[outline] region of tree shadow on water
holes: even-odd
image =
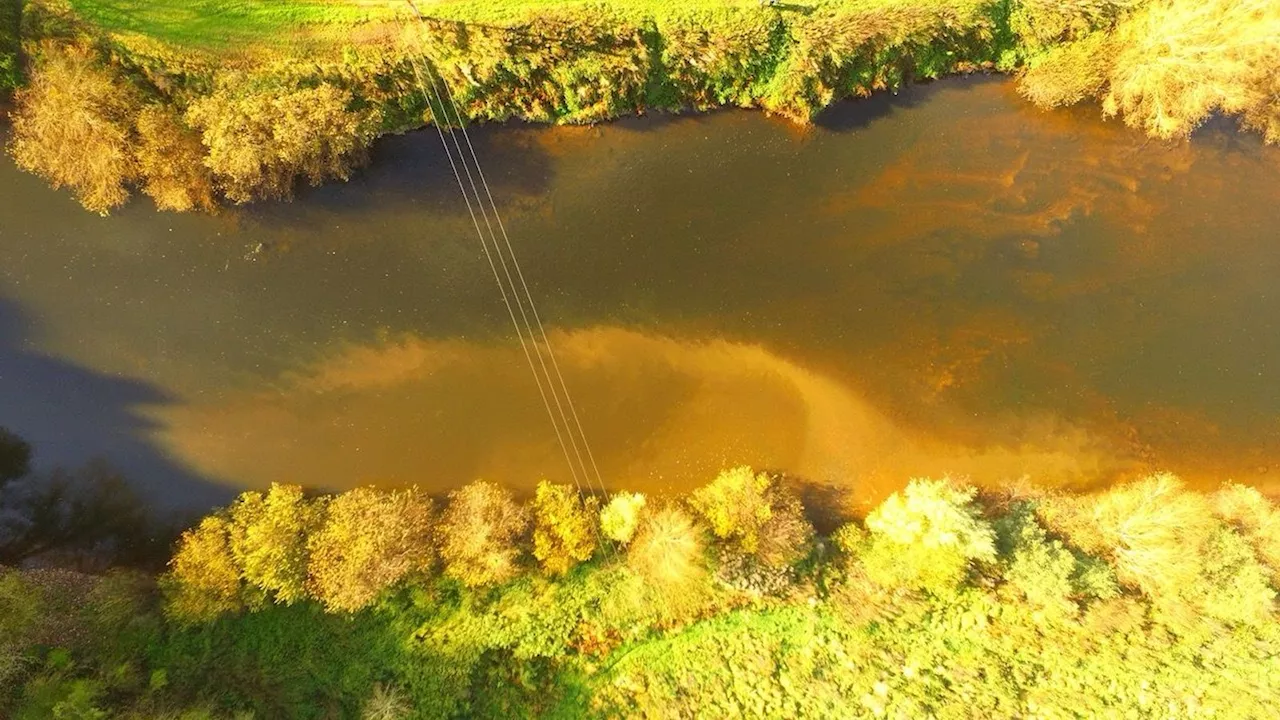
[[[144,408],[174,401],[161,389],[140,381],[108,375],[39,353],[29,346],[30,324],[14,303],[0,297],[0,424],[24,439],[34,448],[34,470],[46,473],[57,467],[78,467],[100,458],[127,478],[130,486],[155,510],[165,512],[201,510],[229,501],[235,490],[214,483],[169,456],[148,437],[157,425],[145,416]]]
[[[467,211],[453,168],[434,126],[415,131],[379,138],[372,147],[369,164],[355,172],[348,182],[329,182],[314,188],[300,182],[293,202],[261,202],[244,209],[252,220],[263,225],[296,228],[316,224],[336,214],[355,219],[366,218],[368,222],[385,222],[385,215],[402,211],[466,217]],[[492,195],[499,206],[512,198],[545,195],[551,184],[554,171],[553,159],[534,143],[522,142],[516,131],[526,126],[516,123],[470,126],[469,137]],[[468,165],[474,168],[467,141],[461,134],[455,136]],[[457,166],[468,194],[473,192],[461,165]],[[459,162],[453,139],[446,136],[450,153]],[[473,179],[483,198],[485,189],[473,168]]]
[[[866,98],[850,98],[836,102],[824,109],[814,120],[815,126],[824,130],[837,133],[861,130],[899,110],[906,110],[927,102],[933,94],[945,90],[968,89],[980,84],[1006,81],[1002,76],[974,74],[908,83],[895,92],[878,91]]]

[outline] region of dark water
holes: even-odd
[[[868,501],[912,476],[951,474],[986,484],[1017,482],[1084,487],[1163,469],[1202,485],[1233,479],[1280,490],[1280,151],[1224,128],[1203,131],[1191,144],[1161,145],[1097,118],[1095,108],[1042,114],[1022,103],[1005,81],[961,79],[839,107],[808,132],[746,112],[626,121],[596,128],[485,128],[475,139],[605,477],[612,485],[652,489],[698,485],[723,466],[740,463],[783,469],[823,483],[855,486]],[[285,481],[325,487],[416,482],[440,490],[480,476],[524,487],[544,476],[566,480],[565,465],[433,132],[383,140],[372,168],[350,184],[308,191],[296,202],[201,217],[158,214],[142,201],[102,220],[4,162],[0,167],[0,420],[35,443],[46,466],[104,455],[171,502],[202,502],[212,491]]]

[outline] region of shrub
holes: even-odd
[[[42,45],[29,86],[16,93],[10,151],[18,165],[47,179],[56,188],[69,187],[87,209],[104,215],[129,199],[128,184],[137,176],[133,120],[141,104],[136,90],[100,62],[94,50],[78,46]]]
[[[813,534],[797,500],[783,490],[777,477],[766,473],[756,473],[744,466],[723,472],[711,483],[694,491],[688,502],[707,522],[715,536],[726,541],[739,552],[757,557],[768,564],[779,565],[793,561],[802,551],[804,545]]]
[[[30,464],[32,453],[30,445],[4,427],[0,427],[0,489],[9,482],[24,477],[30,470]]]
[[[138,115],[136,125],[138,139],[137,156],[137,168],[143,182],[142,191],[153,199],[158,209],[182,212],[198,209],[209,211],[215,208],[212,179],[209,169],[204,163],[205,151],[198,134],[187,127],[176,113],[165,106],[152,104],[145,107]]]
[[[213,515],[204,518],[197,527],[182,534],[162,585],[166,598],[166,613],[181,623],[208,622],[226,613],[238,612],[242,607],[240,573],[232,553],[230,538],[231,522],[224,515]]]
[[[478,481],[450,494],[449,504],[440,522],[440,552],[446,574],[472,587],[503,583],[516,575],[520,549],[517,543],[528,523],[527,516],[508,491],[494,484]]]
[[[347,179],[352,169],[364,162],[373,129],[371,112],[350,109],[352,97],[348,92],[325,83],[313,88],[255,90],[246,93],[231,89],[237,78],[232,77],[210,95],[194,101],[188,109],[186,120],[201,132],[204,145],[209,149],[207,163],[227,197],[237,203],[269,198],[286,199],[292,197],[295,179],[301,175],[314,185],[333,178]]]
[[[1079,557],[1058,540],[1049,538],[1044,528],[1038,521],[1030,504],[1022,504],[997,521],[996,528],[1004,564],[1003,577],[1018,601],[1027,603],[1039,611],[1074,617],[1079,609],[1075,601],[1085,599],[1108,599],[1118,595],[1118,588],[1109,567],[1095,558]]]
[[[642,519],[647,500],[642,493],[618,492],[600,512],[600,525],[602,533],[610,539],[623,545],[630,543]]]
[[[105,667],[127,667],[144,657],[149,647],[160,635],[161,623],[156,611],[156,583],[154,577],[142,572],[120,569],[113,569],[97,579],[87,594],[80,610],[81,625],[85,629],[86,649],[98,665]]]
[[[564,574],[577,564],[590,559],[598,545],[596,521],[598,502],[594,497],[584,500],[573,487],[541,481],[537,487],[533,505],[534,517],[533,552],[545,571],[554,575]]]
[[[25,645],[41,614],[41,598],[39,592],[26,581],[19,572],[0,566],[0,688],[11,687],[7,684],[20,675],[25,665]],[[0,692],[0,711],[5,700],[5,693]]]
[[[689,515],[677,507],[667,506],[647,515],[629,548],[627,556],[627,567],[651,589],[654,598],[676,611],[683,606],[696,594],[706,575],[705,550],[701,532]]]
[[[1256,489],[1232,483],[1225,486],[1213,496],[1214,512],[1251,542],[1258,558],[1270,568],[1275,586],[1280,588],[1280,510]]]
[[[980,516],[974,501],[976,491],[973,487],[962,488],[948,480],[911,480],[904,490],[893,494],[868,516],[866,523],[870,536],[861,558],[870,577],[884,586],[926,590],[936,594],[951,591],[964,579],[973,561],[995,560],[994,531]]]
[[[1126,123],[1161,138],[1185,138],[1215,111],[1244,116],[1246,123],[1262,131],[1269,142],[1280,141],[1280,83],[1274,70],[1280,66],[1280,4],[1250,0],[1154,0],[1119,25],[1116,31],[1119,48],[1103,105],[1107,114],[1123,114]]]
[[[230,508],[231,525],[230,534],[232,554],[244,580],[278,603],[289,604],[305,598],[308,569],[307,536],[318,526],[323,507],[306,500],[300,486],[273,484],[267,493],[244,492]]]
[[[393,685],[375,684],[373,691],[361,711],[361,720],[402,720],[410,715],[413,708],[405,694]]]
[[[433,558],[431,501],[417,489],[387,492],[369,488],[357,488],[336,496],[326,505],[323,522],[309,540],[309,587],[313,596],[332,611],[354,612],[371,604],[379,594],[411,573],[429,570]]]

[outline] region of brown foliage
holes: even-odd
[[[167,107],[155,104],[144,107],[137,117],[136,124],[138,138],[137,159],[137,170],[143,181],[142,191],[152,198],[159,209],[183,212],[196,209],[212,211],[216,205],[213,194],[212,176],[204,162],[205,150],[198,134],[189,129],[175,112]]]
[[[336,496],[327,506],[323,524],[309,539],[309,587],[311,595],[332,611],[354,612],[368,606],[383,591],[413,572],[428,570],[433,560],[431,536],[433,514],[431,500],[415,488],[391,493],[370,488],[357,488]]]
[[[508,491],[491,483],[478,481],[451,493],[449,504],[440,522],[440,553],[447,573],[469,587],[498,584],[513,578],[518,570],[517,563],[520,553],[518,540],[528,524],[527,514],[515,501]]]
[[[137,91],[100,61],[95,51],[81,46],[45,44],[42,48],[29,86],[16,94],[16,109],[13,115],[13,139],[9,149],[19,167],[45,177],[54,187],[69,187],[86,208],[104,215],[129,199],[128,185],[137,175],[134,149],[133,120],[141,104]]]
[[[349,109],[350,93],[330,85],[298,89],[236,92],[227,84],[189,106],[187,121],[201,131],[204,144],[209,148],[207,163],[227,197],[238,203],[267,198],[287,199],[292,197],[296,177],[303,176],[314,186],[331,178],[347,179],[352,169],[364,162],[373,129],[371,112]]]

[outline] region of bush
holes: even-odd
[[[964,579],[973,561],[991,561],[995,559],[994,531],[981,517],[973,501],[976,494],[974,487],[962,488],[947,480],[917,480],[911,481],[905,489],[892,495],[867,517],[866,523],[870,536],[861,558],[869,576],[884,586],[925,590],[938,594],[952,591]]]
[[[411,573],[428,571],[433,561],[432,525],[433,515],[431,501],[417,489],[389,492],[368,488],[357,488],[336,496],[326,505],[323,522],[309,540],[309,587],[311,594],[331,611],[355,612],[371,604],[382,591],[394,585]]]
[[[181,537],[169,566],[169,571],[161,582],[166,598],[166,613],[181,623],[208,622],[224,614],[236,612],[242,608],[240,571],[233,556],[230,539],[231,521],[223,515],[213,515],[204,518],[196,528],[186,531]]]
[[[153,199],[158,209],[183,212],[197,209],[211,211],[216,207],[211,173],[205,163],[205,149],[198,134],[188,128],[174,111],[164,106],[153,104],[142,109],[135,122],[138,139],[137,158],[138,171],[143,181],[142,191]]]
[[[325,83],[313,88],[256,90],[245,93],[230,89],[237,78],[230,78],[212,94],[193,101],[185,119],[202,133],[203,144],[209,149],[207,163],[226,196],[239,204],[259,199],[291,199],[295,182],[300,175],[315,186],[328,179],[347,179],[353,168],[364,162],[373,129],[372,113],[350,109],[352,98],[349,92]]]
[[[1250,541],[1259,559],[1270,568],[1273,584],[1280,588],[1280,510],[1256,489],[1230,483],[1213,496],[1214,512],[1235,530]]]
[[[9,482],[24,477],[30,470],[30,463],[32,456],[32,451],[30,445],[4,427],[0,427],[0,489]]]
[[[638,532],[628,550],[627,566],[646,586],[655,602],[665,611],[677,615],[694,602],[706,577],[705,550],[702,533],[689,515],[677,507],[669,506],[648,514],[641,524]]]
[[[599,502],[594,498],[584,500],[573,487],[541,481],[537,487],[533,505],[534,517],[533,552],[545,571],[553,575],[562,575],[579,563],[590,559],[598,546],[596,519]]]
[[[319,524],[323,510],[321,504],[307,501],[300,486],[273,484],[267,493],[244,492],[230,508],[230,534],[231,550],[242,577],[248,584],[262,591],[264,596],[282,604],[290,604],[306,597],[306,584],[308,573],[307,537]]]
[[[94,50],[79,46],[46,44],[41,48],[29,86],[15,94],[16,109],[13,115],[13,136],[9,150],[20,167],[45,178],[56,188],[69,187],[87,209],[104,215],[129,199],[128,185],[137,175],[133,121],[141,102],[135,89],[101,63]]]
[[[521,552],[518,541],[528,524],[527,516],[508,491],[490,483],[478,481],[450,494],[449,503],[440,523],[440,552],[446,574],[471,587],[498,584],[513,578],[518,570],[517,563]]]
[[[644,514],[647,500],[642,493],[618,492],[600,512],[600,525],[602,533],[608,538],[620,544],[625,545],[631,542]]]
[[[812,529],[805,519],[799,502],[782,488],[778,477],[765,473],[754,473],[751,468],[743,466],[721,473],[714,481],[692,493],[688,502],[707,522],[715,536],[728,542],[730,547],[743,554],[755,556],[767,564],[782,565],[794,561],[803,551],[805,545],[812,536]]]

